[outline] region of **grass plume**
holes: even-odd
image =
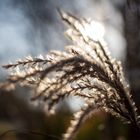
[[[44,105],[48,112],[54,112],[55,106],[65,98],[69,96],[79,96],[85,100],[85,104],[83,108],[79,111],[75,113],[70,125],[66,132],[63,136],[63,140],[73,140],[78,130],[86,119],[98,109],[102,109],[121,119],[126,123],[130,123],[133,127],[139,131],[139,118],[135,104],[131,97],[130,89],[128,84],[126,83],[121,63],[122,62],[118,61],[111,57],[110,53],[107,47],[102,40],[94,40],[86,31],[87,26],[90,27],[91,21],[84,19],[77,18],[72,15],[59,10],[62,19],[69,27],[65,34],[73,43],[73,45],[67,46],[64,51],[50,51],[50,53],[45,56],[40,56],[35,58],[29,57],[22,60],[18,60],[16,63],[3,66],[6,69],[10,69],[13,71],[9,77],[6,83],[5,87],[12,84],[12,87],[18,84],[29,86],[33,88],[35,92],[32,96],[31,100],[34,102],[38,102],[42,101]],[[0,87],[3,88],[5,84],[1,84]]]

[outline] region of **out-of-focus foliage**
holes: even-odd
[[[15,130],[16,128],[16,131],[10,132],[0,137],[1,140],[53,140],[57,140],[61,139],[61,135],[68,126],[69,124],[69,120],[71,117],[71,112],[67,110],[68,111],[62,111],[63,106],[67,106],[64,103],[61,109],[56,114],[51,116],[47,116],[41,111],[32,108],[25,102],[20,98],[14,96],[15,94],[19,94],[17,90],[14,94],[14,92],[8,92],[0,91],[1,95],[0,96],[0,111],[1,109],[0,116],[0,134],[8,130]],[[81,128],[77,136],[76,140],[80,140],[91,139],[100,140],[104,139],[108,140],[121,139],[127,140],[127,127],[123,125],[120,121],[113,118],[105,113],[99,111],[84,124]],[[29,132],[31,131],[40,132],[46,134],[46,136],[33,133]],[[24,89],[19,89],[22,90]]]

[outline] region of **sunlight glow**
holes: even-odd
[[[105,33],[105,29],[102,23],[96,21],[92,21],[88,24],[85,24],[85,34],[89,37],[95,41],[99,41],[103,39]]]

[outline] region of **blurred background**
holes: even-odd
[[[5,0],[0,2],[0,65],[6,64],[29,55],[36,56],[40,54],[45,55],[51,49],[63,50],[66,45],[70,44],[63,35],[65,28],[58,14],[56,9],[60,8],[79,17],[90,18],[98,22],[102,26],[104,38],[108,45],[112,55],[123,62],[125,72],[132,89],[133,97],[138,108],[140,104],[140,46],[139,48],[140,40],[140,4],[139,0],[85,0],[18,0]],[[61,139],[61,135],[65,132],[69,124],[69,121],[72,117],[72,112],[76,111],[81,108],[82,102],[76,98],[71,98],[59,105],[59,107],[56,114],[51,116],[46,115],[42,110],[32,106],[29,99],[30,95],[29,89],[17,87],[16,91],[8,92],[0,90],[0,132],[1,134],[7,130],[16,129],[16,132],[10,132],[0,137],[3,140],[54,140]],[[103,112],[99,111],[82,126],[75,140],[133,140],[139,140],[138,136],[131,127],[124,125],[117,119]],[[5,81],[7,74],[7,72],[0,67],[0,81]],[[40,132],[41,134],[37,133],[35,132]]]

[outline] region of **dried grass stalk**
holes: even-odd
[[[121,63],[113,58],[112,58],[108,49],[100,40],[96,41],[92,39],[93,38],[86,33],[86,27],[89,26],[90,28],[90,22],[84,19],[80,19],[59,10],[62,20],[69,25],[69,29],[65,33],[68,38],[72,41],[74,45],[68,46],[66,47],[66,51],[63,52],[59,51],[51,51],[48,55],[36,57],[37,58],[28,57],[23,60],[19,60],[14,64],[9,64],[2,67],[9,69],[13,71],[9,77],[8,82],[6,82],[6,88],[8,84],[12,86],[18,84],[34,87],[35,93],[32,98],[32,101],[42,101],[47,108],[48,112],[52,112],[57,103],[66,97],[71,95],[74,96],[78,96],[86,100],[86,106],[78,112],[74,114],[74,118],[71,122],[71,124],[66,132],[63,136],[63,140],[72,140],[74,137],[77,131],[89,115],[93,113],[96,109],[101,108],[115,116],[121,118],[124,122],[129,123],[136,129],[139,130],[139,117],[137,113],[137,109],[132,99],[129,87],[125,80],[123,72]],[[0,87],[4,87],[3,83]]]

